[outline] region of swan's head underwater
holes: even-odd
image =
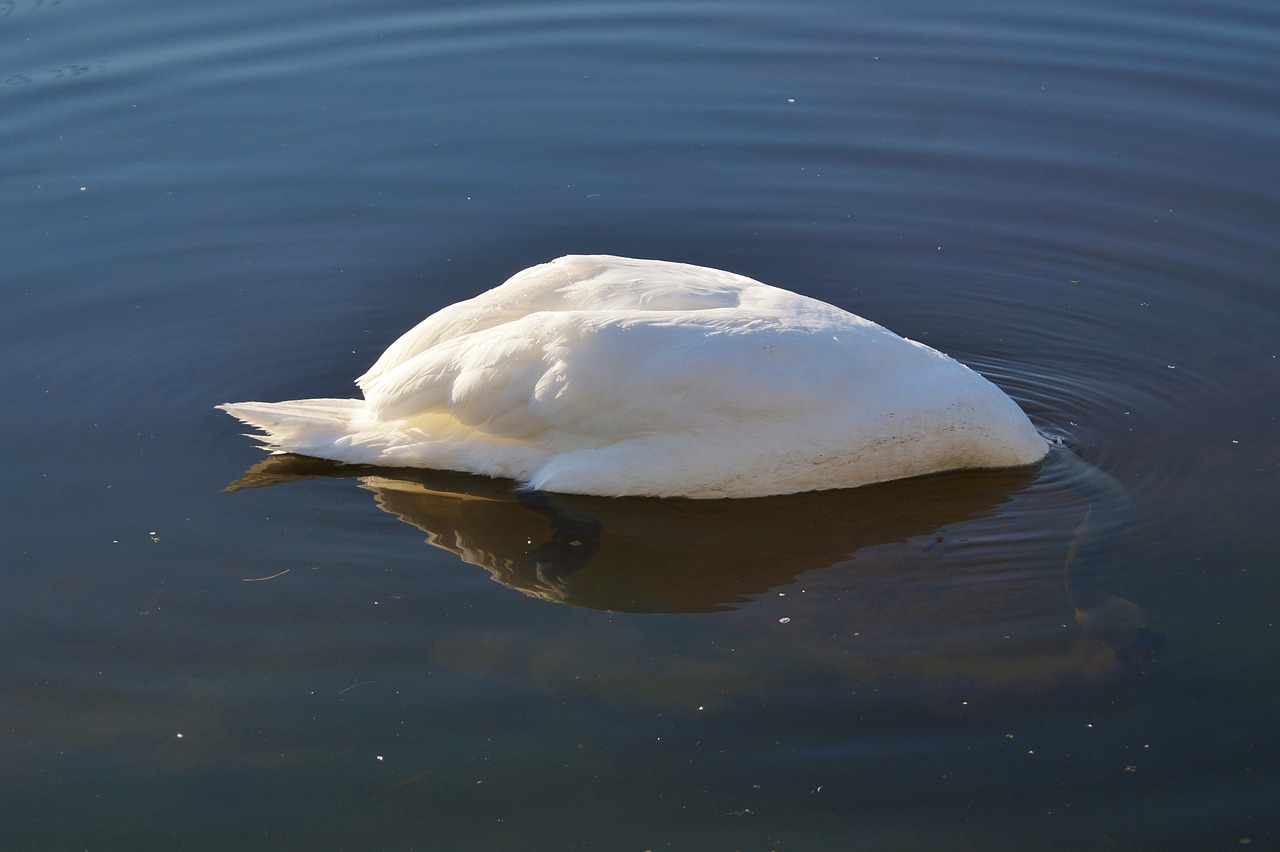
[[[612,496],[742,498],[852,487],[950,470],[1028,466],[1043,459],[1050,447],[1016,403],[990,381],[947,355],[832,305],[725,271],[667,261],[572,255],[523,270],[496,288],[436,312],[405,333],[357,381],[364,398],[230,403],[218,407],[266,434],[258,437],[268,449],[347,463],[460,471],[515,480],[541,491]]]

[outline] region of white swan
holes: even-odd
[[[349,463],[444,469],[513,479],[539,490],[581,494],[739,498],[848,487],[954,469],[1023,466],[1041,460],[1050,448],[1017,405],[990,381],[944,354],[831,305],[724,271],[677,263],[606,256],[567,256],[520,272],[493,290],[439,311],[400,337],[357,382],[365,398],[228,403],[218,407],[268,434],[258,437],[269,449]]]

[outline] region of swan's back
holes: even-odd
[[[349,462],[450,469],[513,478],[543,490],[610,495],[741,497],[855,486],[949,469],[1027,465],[1043,457],[1048,448],[1019,408],[989,381],[946,356],[838,308],[728,272],[676,263],[600,256],[570,256],[522,271],[494,290],[437,312],[406,333],[357,381],[366,399],[224,405],[230,413],[266,431],[269,448]]]
[[[685,264],[617,257],[571,255],[521,271],[496,288],[432,314],[394,342],[359,380],[361,387],[419,353],[442,343],[499,327],[534,314],[627,312],[639,317],[655,314],[679,314],[718,309],[758,310],[771,307],[778,312],[799,308],[803,303],[822,304],[731,272]]]

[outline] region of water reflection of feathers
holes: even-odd
[[[1113,480],[1064,451],[1055,452],[1040,470],[1001,470],[948,473],[853,489],[741,500],[606,498],[523,491],[510,482],[443,471],[352,466],[289,455],[274,455],[249,470],[230,489],[251,488],[317,476],[358,478],[383,510],[422,530],[429,543],[487,570],[493,579],[534,598],[593,609],[626,612],[696,613],[735,609],[814,570],[847,563],[839,605],[871,630],[917,633],[924,628],[943,644],[975,631],[976,620],[997,631],[1042,630],[1069,605],[1080,627],[1115,650],[1120,661],[1142,667],[1159,641],[1142,609],[1104,591],[1104,555],[1126,520],[1127,496]],[[1056,543],[1043,533],[1013,535],[1008,527],[1026,522],[1063,529]],[[1065,595],[1058,569],[1035,571],[1016,562],[1054,564],[1067,548]],[[1073,494],[1085,497],[1085,520],[1080,522],[1080,508],[1049,497]]]

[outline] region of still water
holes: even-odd
[[[16,849],[1218,849],[1280,845],[1278,573],[1280,270],[1280,11],[1271,0],[1045,3],[836,0],[401,3],[4,0],[0,4],[0,330],[5,488],[0,627],[0,846]],[[1128,523],[1084,578],[1062,568],[1085,507],[1061,452],[1034,471],[955,474],[855,491],[731,503],[563,498],[561,508],[600,524],[600,551],[582,565],[543,549],[553,530],[500,483],[460,476],[302,465],[249,470],[261,458],[216,402],[343,395],[385,345],[427,313],[495,285],[520,268],[570,252],[605,252],[718,266],[832,302],[969,362],[1014,395],[1044,432],[1121,481],[1132,499]],[[1083,629],[1073,614],[1083,598],[1139,605],[1168,642],[1148,667],[1123,665],[1110,637]]]

